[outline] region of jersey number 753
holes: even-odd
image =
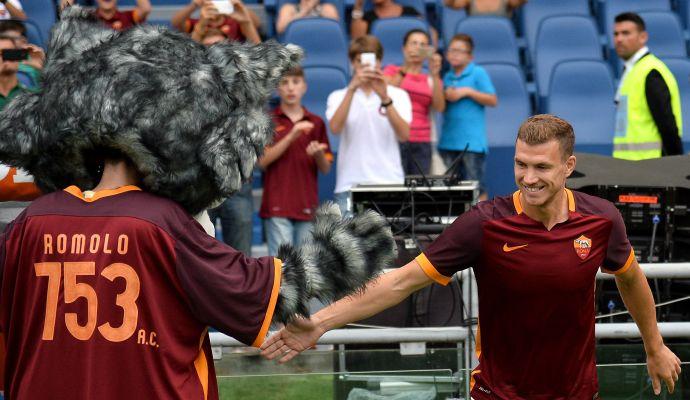
[[[65,304],[71,303],[83,297],[87,303],[87,321],[85,325],[79,325],[77,313],[65,313],[65,324],[69,332],[77,339],[84,341],[90,339],[96,327],[97,320],[98,300],[96,292],[90,284],[77,282],[77,276],[95,276],[95,262],[64,262],[64,300]],[[137,272],[130,266],[123,263],[113,263],[104,268],[100,275],[111,281],[117,278],[124,278],[126,282],[125,290],[116,296],[116,303],[123,311],[123,323],[118,327],[114,327],[108,322],[98,326],[98,330],[107,341],[120,342],[128,339],[135,332],[138,318],[138,310],[136,302],[140,289],[140,282]],[[48,283],[43,334],[43,340],[53,340],[55,329],[61,279],[63,272],[63,262],[42,262],[34,264],[36,276],[41,277],[48,277]]]

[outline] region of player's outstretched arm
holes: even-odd
[[[656,312],[653,297],[646,278],[637,261],[633,261],[633,265],[625,272],[616,276],[616,282],[622,298],[627,308],[634,319],[640,331],[647,356],[647,367],[653,386],[654,394],[659,395],[661,391],[661,383],[666,382],[669,393],[673,393],[675,385],[681,372],[680,359],[665,345],[657,327]]]
[[[301,352],[313,346],[326,331],[343,326],[348,323],[363,319],[385,310],[401,301],[414,292],[432,283],[431,279],[426,275],[418,263],[414,260],[405,266],[387,273],[369,282],[363,291],[344,298],[319,311],[309,319],[296,319],[271,337],[261,347],[263,356],[269,359],[274,359],[278,358],[281,363],[287,362]]]

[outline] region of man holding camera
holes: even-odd
[[[0,36],[0,57],[1,61],[0,66],[0,110],[2,110],[9,101],[20,93],[28,89],[20,83],[17,76],[20,61],[28,57],[28,50],[24,49],[18,49],[13,39],[9,37]]]
[[[350,189],[358,184],[376,184],[403,183],[404,179],[398,142],[405,142],[409,139],[412,116],[412,108],[408,94],[402,89],[388,85],[379,67],[384,53],[380,42],[374,36],[364,36],[353,40],[348,52],[353,71],[353,76],[349,86],[335,91],[328,96],[326,115],[332,133],[341,137],[337,160],[337,171],[335,193],[335,198],[344,216],[351,213]]]

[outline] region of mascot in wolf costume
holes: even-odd
[[[54,253],[51,240],[56,239],[58,253],[60,236],[50,237],[48,225],[36,223],[54,208],[58,218],[82,218],[66,208],[85,206],[63,192],[72,184],[71,193],[88,202],[101,178],[103,160],[115,155],[136,170],[141,194],[128,194],[133,202],[145,195],[156,209],[185,209],[176,219],[186,219],[236,192],[250,176],[258,157],[273,135],[270,119],[264,112],[265,103],[284,71],[300,63],[301,49],[269,42],[255,46],[226,42],[206,48],[184,36],[159,27],[140,26],[124,32],[114,32],[93,22],[91,14],[76,6],[66,9],[52,33],[40,92],[21,94],[6,107],[0,118],[0,162],[29,172],[46,195],[33,202],[2,234],[0,326],[6,337],[7,362],[6,383],[10,394],[18,398],[32,391],[56,390],[69,384],[36,382],[32,373],[16,369],[32,361],[17,347],[26,346],[50,359],[49,341],[59,340],[60,318],[49,335],[41,312],[42,335],[36,344],[21,338],[34,336],[20,325],[28,316],[21,314],[22,291],[31,292],[32,281],[45,276],[42,269],[23,276],[21,257],[13,252],[31,253],[31,243],[41,242],[41,254]],[[315,298],[327,303],[360,290],[366,282],[394,261],[395,245],[385,219],[373,212],[342,220],[336,206],[328,203],[316,212],[312,239],[298,247],[283,245],[275,259],[250,259],[219,243],[199,237],[200,226],[192,221],[187,238],[170,233],[177,242],[192,241],[187,259],[179,249],[176,275],[168,278],[181,288],[194,316],[207,326],[219,321],[218,329],[233,335],[233,328],[225,328],[222,318],[235,319],[246,310],[236,307],[243,302],[252,310],[255,298],[267,320],[241,341],[260,346],[270,321],[287,323],[297,316],[308,317],[308,299]],[[157,387],[144,389],[129,381],[114,386],[107,376],[105,384],[89,382],[68,398],[109,398],[111,393],[144,398],[153,394],[160,398],[190,398],[191,394]],[[219,311],[204,305],[194,296],[209,297],[203,286],[196,286],[210,264],[216,265],[220,258],[231,264],[211,271],[215,278],[205,282],[209,293],[220,293],[214,307],[225,308],[222,285],[225,273],[233,274],[233,285],[253,288],[254,292],[232,288],[234,316],[204,318]],[[85,343],[64,342],[80,353],[98,334],[84,334],[83,320],[76,318],[68,331]],[[199,374],[204,398],[217,398],[215,380]],[[57,312],[61,314],[68,300],[68,262],[64,262],[64,303],[58,299]],[[154,216],[168,222],[155,225],[174,232],[173,216]],[[160,332],[143,340],[150,346],[164,344]],[[41,286],[37,307],[52,303]],[[199,372],[209,355],[193,359],[193,370]],[[181,259],[200,264],[198,276]],[[118,206],[112,205],[104,213],[119,218]],[[208,335],[202,332],[200,350],[208,349]],[[98,350],[90,349],[82,357],[99,356]],[[243,325],[252,326],[253,319],[239,319]],[[26,288],[19,290],[22,279],[28,279]],[[118,306],[124,294],[116,291]],[[274,268],[274,272],[263,274],[257,271]],[[231,272],[240,263],[242,273]],[[140,302],[146,289],[142,280]],[[72,223],[61,223],[68,231]],[[263,293],[263,286],[274,286]],[[180,377],[164,376],[170,381]]]

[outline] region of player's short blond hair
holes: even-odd
[[[571,124],[561,118],[548,114],[542,114],[529,117],[519,128],[516,141],[520,140],[529,145],[536,145],[545,143],[552,140],[558,141],[563,155],[563,159],[566,159],[573,154],[575,136],[573,128]]]

